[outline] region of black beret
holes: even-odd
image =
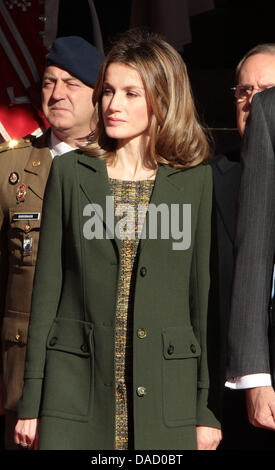
[[[84,39],[78,36],[69,36],[65,37],[60,37],[55,40],[46,59],[46,66],[53,65],[57,66],[67,71],[73,76],[77,78],[90,87],[94,87],[101,66],[105,58],[103,54],[91,44]]]

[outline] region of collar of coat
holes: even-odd
[[[105,162],[101,159],[92,157],[82,153],[81,151],[77,151],[79,154],[78,162],[82,165],[91,169],[96,173],[100,173],[108,183],[108,176]],[[159,167],[156,178],[156,183],[163,180],[172,175],[177,175],[182,174],[182,172],[187,170],[176,169],[168,165],[163,165]],[[180,190],[182,189],[181,178],[174,178],[170,180],[171,184],[176,186]]]
[[[107,219],[106,202],[106,196],[111,196],[108,175],[105,161],[98,158],[91,157],[82,153],[81,151],[76,151],[79,153],[78,164],[80,186],[89,201],[94,204],[98,204],[103,211],[103,218],[105,223]],[[163,203],[168,204],[183,202],[183,197],[180,193],[183,189],[183,182],[182,175],[185,171],[167,166],[163,165],[159,167],[156,177],[150,203],[158,206]],[[120,240],[114,235],[116,243],[120,251]],[[141,239],[140,244],[140,251],[147,240]],[[145,221],[148,217],[148,211],[145,219]],[[191,169],[187,171],[193,171]]]

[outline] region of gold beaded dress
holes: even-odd
[[[115,208],[115,213],[120,213],[117,220],[121,223],[119,229],[121,245],[121,266],[118,284],[116,310],[115,341],[115,371],[116,393],[115,401],[116,405],[115,420],[115,448],[121,450],[133,448],[132,403],[132,338],[133,330],[132,326],[134,293],[135,283],[139,240],[146,212],[151,196],[154,184],[154,180],[127,181],[109,178],[110,189],[114,198]]]

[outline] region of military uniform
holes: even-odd
[[[0,148],[0,162],[1,166],[0,183],[0,280],[1,336],[2,365],[4,392],[4,407],[7,412],[6,419],[6,429],[11,438],[6,438],[6,446],[11,449],[13,445],[12,437],[18,402],[22,392],[27,335],[31,303],[32,289],[37,253],[42,211],[43,196],[52,161],[52,157],[48,146],[49,134],[48,133],[32,141],[28,139],[22,139],[3,144]]]

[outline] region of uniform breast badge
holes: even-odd
[[[17,172],[12,172],[11,174],[10,172],[9,179],[9,184],[14,185],[19,181],[19,176]]]
[[[32,253],[33,240],[31,236],[29,234],[25,234],[23,240],[23,257],[30,256]]]
[[[16,198],[18,202],[22,202],[26,199],[25,198],[27,192],[27,188],[25,184],[23,183],[19,185],[16,192]]]

